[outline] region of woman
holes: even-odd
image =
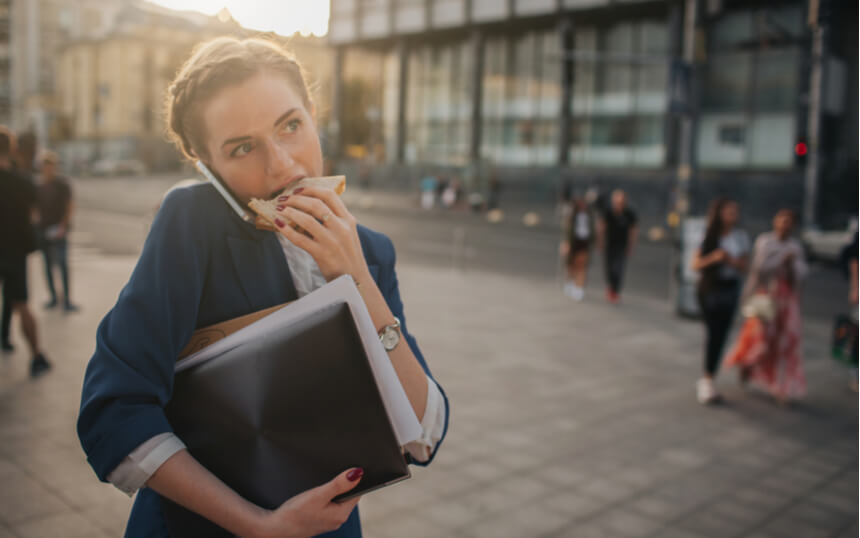
[[[99,327],[96,350],[87,368],[78,425],[80,440],[98,477],[130,493],[140,488],[128,523],[126,537],[170,536],[161,510],[166,498],[211,521],[209,536],[311,536],[326,532],[335,537],[361,537],[356,499],[337,505],[332,498],[353,488],[361,479],[362,469],[348,469],[324,485],[296,496],[270,511],[246,501],[199,464],[173,434],[163,411],[171,396],[175,358],[196,328],[290,301],[339,276],[352,275],[378,329],[393,327],[395,318],[404,319],[394,267],[394,249],[388,237],[360,226],[335,193],[310,187],[283,199],[277,233],[258,230],[237,217],[209,183],[170,192],[159,210],[132,277]],[[202,160],[243,204],[253,197],[271,199],[301,177],[322,175],[323,161],[314,118],[314,109],[301,68],[290,55],[269,41],[219,38],[200,47],[185,64],[169,89],[167,104],[168,129],[185,157]],[[410,462],[425,465],[431,461],[447,428],[448,404],[403,321],[400,329],[404,340],[388,354],[424,431],[421,438],[405,447]],[[307,237],[284,224],[288,218],[309,232]]]
[[[709,212],[705,236],[701,246],[694,254],[693,268],[701,273],[697,293],[706,328],[704,374],[697,384],[697,398],[700,403],[707,404],[719,400],[720,396],[714,386],[713,380],[719,366],[722,353],[737,307],[741,288],[740,284],[747,267],[750,247],[748,235],[742,230],[736,228],[739,216],[738,203],[726,198],[720,198],[712,202]]]
[[[562,252],[566,254],[567,278],[564,289],[566,295],[577,301],[583,301],[589,256],[595,235],[594,221],[587,203],[582,197],[576,197],[572,203],[572,211],[567,223],[565,238],[562,243]]]
[[[795,220],[794,212],[783,208],[773,218],[773,230],[758,237],[755,243],[750,275],[744,290],[744,313],[746,320],[733,350],[728,356],[727,366],[738,365],[742,383],[752,381],[769,391],[780,404],[784,404],[788,399],[802,397],[806,388],[801,355],[801,323],[799,299],[799,284],[808,272],[801,244],[791,236]]]

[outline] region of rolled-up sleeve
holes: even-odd
[[[432,462],[447,433],[450,414],[448,399],[443,389],[433,376],[419,348],[416,340],[409,331],[402,301],[400,297],[398,280],[396,275],[395,266],[396,257],[394,247],[389,238],[385,238],[386,242],[386,248],[381,258],[385,263],[381,265],[380,280],[383,285],[380,286],[387,303],[392,312],[401,322],[402,335],[427,375],[428,381],[432,383],[430,387],[435,388],[442,402],[433,407],[440,409],[439,418],[433,417],[434,424],[431,430],[435,431],[438,436],[433,445],[426,460],[421,460],[413,456],[408,448],[406,454],[408,462],[421,466],[425,466]],[[428,403],[432,396],[428,394]]]
[[[131,278],[120,294],[115,306],[103,319],[97,331],[95,351],[87,367],[83,384],[81,405],[77,425],[78,435],[89,462],[102,482],[135,449],[156,435],[173,432],[163,410],[172,395],[175,357],[189,339],[195,327],[208,256],[204,241],[200,240],[204,224],[194,217],[194,198],[189,189],[178,189],[167,197],[155,219]]]

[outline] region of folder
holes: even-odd
[[[362,467],[366,472],[356,488],[334,500],[341,501],[408,478],[410,473],[400,446],[420,435],[420,426],[379,340],[363,302],[351,280],[343,277],[285,307],[275,309],[247,325],[248,316],[231,325],[243,327],[229,335],[222,325],[224,336],[178,362],[173,395],[165,411],[175,432],[198,461],[244,498],[271,510],[295,495],[324,483],[350,467]],[[163,509],[172,536],[227,536],[215,524],[165,499]]]

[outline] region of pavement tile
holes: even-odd
[[[104,532],[79,514],[71,512],[65,512],[20,523],[14,526],[15,534],[21,538],[41,538],[52,537],[75,538],[106,538],[110,535]]]
[[[650,518],[625,510],[627,509],[619,508],[603,512],[594,518],[590,519],[588,523],[599,525],[609,530],[614,536],[626,538],[637,538],[651,536],[660,527],[660,523]]]
[[[0,490],[0,520],[8,525],[14,524],[40,516],[47,516],[66,511],[70,508],[54,493],[22,472],[8,473],[3,479],[3,486]]]
[[[541,499],[539,503],[549,509],[554,510],[570,521],[580,520],[588,517],[604,509],[606,505],[601,501],[572,490],[553,493]]]

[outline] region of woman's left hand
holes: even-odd
[[[347,273],[360,281],[369,273],[357,231],[357,222],[354,216],[347,210],[340,197],[332,190],[315,187],[306,187],[298,190],[281,202],[279,212],[287,219],[294,222],[310,234],[310,237],[286,225],[286,220],[276,223],[280,232],[290,241],[310,254],[317,263],[323,276],[329,281]]]

